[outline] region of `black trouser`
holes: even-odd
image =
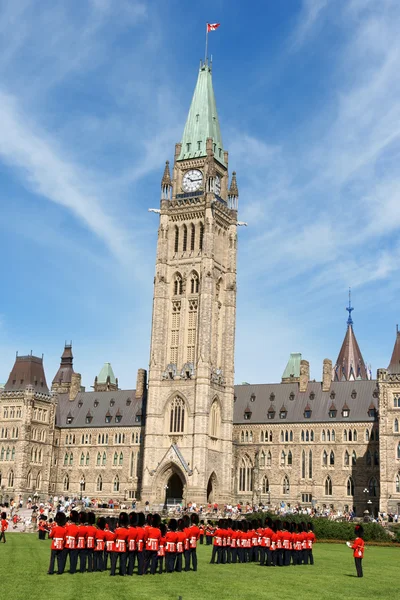
[[[163,573],[164,561],[164,557],[160,556],[158,556],[157,559],[157,569],[160,575],[161,574]]]
[[[153,576],[155,574],[157,565],[158,551],[152,550],[146,550],[145,552],[144,569],[144,573],[146,574],[150,567],[150,572]]]
[[[45,540],[46,538],[46,531],[44,530],[39,530],[38,533],[38,539],[41,540]]]
[[[119,557],[119,575],[126,575],[126,562],[127,556],[126,552],[112,552],[111,555],[111,570],[110,575],[115,576],[116,574],[116,567],[118,559]]]
[[[104,571],[104,551],[100,550],[101,551],[94,551],[94,571]]]
[[[132,550],[128,552],[127,571],[128,575],[132,576],[135,565],[137,554],[136,550]]]
[[[64,565],[63,560],[63,555],[62,557],[63,551],[61,550],[57,550],[51,549],[50,563],[48,571],[49,574],[54,574],[55,559],[56,560],[57,558],[57,570],[58,574],[62,574],[64,569],[63,566]]]
[[[226,546],[226,561],[229,565],[232,561],[232,552],[230,544],[229,546]]]
[[[108,557],[110,557],[110,562],[111,560],[111,558],[112,552],[108,552],[107,550],[104,550],[104,570],[107,570],[108,564]]]
[[[235,547],[231,547],[231,562],[233,563],[237,563],[238,559],[238,549],[235,545]]]
[[[72,574],[76,573],[78,554],[78,550],[76,549],[64,549],[63,553],[64,569],[65,569],[67,558],[69,555],[69,565],[70,569],[69,570],[70,574]]]
[[[212,536],[210,535],[206,535],[206,545],[211,545],[212,541]]]
[[[185,551],[185,571],[189,571],[190,569],[190,561],[192,564],[193,571],[197,571],[197,555],[196,548],[192,548],[190,549]]]
[[[266,553],[266,548],[263,546],[261,546],[260,549],[260,564],[262,567],[265,563]]]
[[[94,550],[91,548],[87,548],[86,551],[87,564],[87,568],[88,572],[92,572],[94,569]]]
[[[87,551],[86,549],[80,549],[78,550],[79,564],[79,571],[82,573],[86,571]]]
[[[226,547],[222,546],[220,546],[219,548],[218,546],[217,559],[217,564],[226,564]]]
[[[182,557],[183,553],[181,552],[177,552],[176,554],[175,567],[175,571],[177,572],[181,572],[182,570]]]
[[[174,552],[167,552],[166,555],[166,572],[168,573],[172,573],[174,570],[175,561],[176,553]]]
[[[284,549],[283,556],[283,562],[284,566],[290,566],[291,558],[291,550],[289,549]]]
[[[185,571],[189,571],[190,569],[190,561],[191,557],[190,553],[190,549],[186,549],[184,552],[185,567],[184,568]]]
[[[307,564],[314,565],[314,561],[312,549],[308,549],[306,550]]]
[[[259,560],[259,546],[254,546],[252,547],[251,560],[253,562],[258,562]]]
[[[200,539],[199,537],[200,541],[200,544],[203,545],[204,539],[204,534],[200,534]]]
[[[4,544],[6,542],[5,531],[2,531],[0,534],[0,543],[2,539]]]
[[[362,558],[355,558],[355,564],[357,573],[357,577],[363,577],[362,560]]]
[[[266,555],[266,566],[271,566],[273,563],[273,553],[269,547],[266,547],[266,551],[265,549]]]
[[[138,562],[138,575],[143,575],[144,571],[144,557],[145,559],[144,551],[139,551],[137,552]]]
[[[212,554],[211,558],[210,563],[215,563],[215,558],[219,547],[215,545],[213,545]]]

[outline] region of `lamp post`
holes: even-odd
[[[370,515],[371,513],[374,518],[374,516],[372,508],[372,502],[370,498],[367,502],[368,507]]]
[[[365,500],[366,508],[365,512],[364,510],[364,514],[365,516],[369,515],[369,513],[368,506],[370,502],[368,499],[368,501],[366,500],[368,496],[367,495],[369,494],[369,490],[368,488],[364,488],[363,492]]]
[[[168,485],[165,485],[164,487],[165,493],[164,506],[163,508],[164,512],[167,512],[167,495]]]

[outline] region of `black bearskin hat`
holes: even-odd
[[[161,518],[159,514],[153,514],[152,517],[152,526],[156,528],[159,528],[161,523]]]
[[[131,527],[135,527],[137,524],[137,520],[138,520],[136,512],[131,512],[129,515],[129,523]]]
[[[178,524],[177,523],[176,519],[173,518],[169,520],[168,527],[171,531],[175,532],[177,529]]]
[[[137,515],[137,525],[141,527],[143,527],[146,521],[145,516],[143,512],[139,512]]]
[[[358,537],[363,538],[364,534],[364,530],[362,526],[362,525],[357,524],[355,528],[355,533],[357,536]]]
[[[81,511],[78,516],[78,520],[80,524],[83,524],[87,522],[87,516],[85,511]]]
[[[100,530],[104,530],[106,525],[106,521],[105,517],[99,517],[97,521],[97,526]]]
[[[95,513],[93,511],[89,511],[87,517],[89,526],[90,525],[94,525],[95,523]]]
[[[76,510],[72,510],[70,513],[69,520],[73,523],[78,523],[79,515],[77,511]]]
[[[192,524],[194,525],[198,525],[199,523],[199,517],[197,513],[192,513],[190,519]]]
[[[119,516],[118,523],[119,526],[122,527],[126,527],[128,524],[129,519],[128,518],[128,514],[125,512],[121,512]]]
[[[66,522],[66,515],[62,512],[60,511],[56,513],[55,518],[55,522],[60,526],[65,526]]]

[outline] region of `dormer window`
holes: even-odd
[[[83,401],[80,399],[78,403],[78,407],[81,408],[83,404]]]
[[[112,418],[112,416],[110,412],[108,411],[106,414],[105,418],[105,422],[108,423],[110,423]]]
[[[295,396],[295,395],[292,391],[289,396],[289,400],[292,401],[294,400]]]
[[[112,398],[110,401],[110,407],[113,407],[115,403],[115,400]]]
[[[237,400],[237,396],[235,394],[234,396],[234,402],[238,401]]]
[[[357,397],[357,393],[356,390],[353,389],[352,393],[351,394],[351,398],[354,399]]]
[[[248,409],[246,409],[244,413],[244,419],[246,420],[250,420],[251,418],[252,412]]]
[[[270,400],[272,403],[275,399],[275,394],[272,392],[270,395]]]
[[[310,406],[307,404],[304,411],[304,418],[308,419],[311,418],[312,411]]]
[[[330,395],[330,397],[332,400],[335,399],[336,394],[335,393],[333,390]]]
[[[270,419],[274,419],[275,417],[275,411],[274,407],[271,406],[269,409],[267,415],[269,420]]]
[[[120,423],[122,419],[122,414],[118,412],[115,417],[115,421],[116,423]]]
[[[287,415],[287,413],[286,409],[281,409],[279,415],[280,419],[286,419]]]
[[[255,402],[256,398],[255,394],[253,393],[250,398],[251,403],[252,402]]]
[[[141,417],[140,415],[136,415],[135,417],[135,421],[136,423],[140,423],[141,421]]]
[[[343,418],[348,418],[350,413],[350,412],[349,408],[343,408],[342,413]]]
[[[126,403],[127,406],[130,406],[131,404],[131,399],[129,398],[127,398]]]
[[[337,414],[337,410],[331,408],[329,411],[329,417],[331,418],[335,418]]]
[[[96,408],[99,404],[99,403],[98,399],[95,399],[94,402],[94,407]]]
[[[89,413],[88,413],[85,420],[86,424],[90,424],[91,423],[93,418],[91,414]]]
[[[310,401],[311,400],[314,400],[315,398],[315,393],[312,391],[309,396]]]
[[[71,414],[72,413],[69,413],[66,418],[66,422],[67,424],[71,424],[73,420],[73,418]]]
[[[379,394],[378,395],[378,390],[374,390],[373,395],[374,398],[378,398]]]
[[[376,412],[375,408],[370,408],[368,411],[368,416],[370,417],[374,417],[376,416]]]

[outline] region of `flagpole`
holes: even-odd
[[[206,34],[205,51],[205,65],[207,64],[207,60],[208,44],[208,23],[206,23]]]

